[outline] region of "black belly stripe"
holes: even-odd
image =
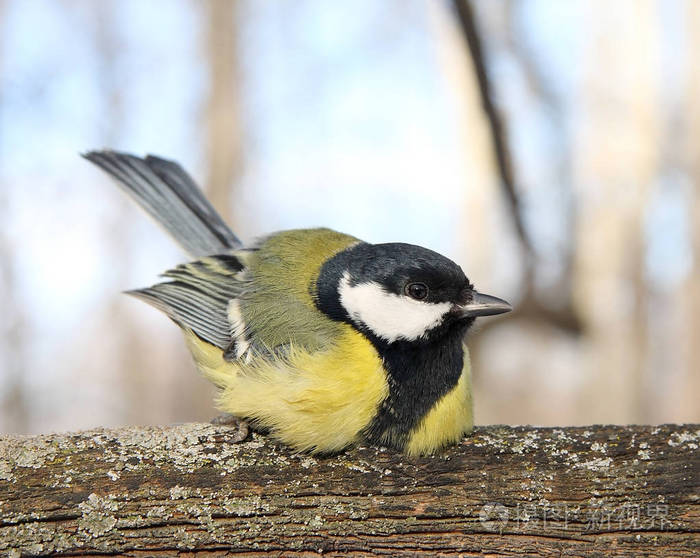
[[[378,349],[388,373],[389,394],[380,406],[378,413],[362,434],[372,443],[387,445],[401,449],[405,448],[410,433],[441,398],[456,386],[462,373],[464,356],[463,341],[465,329],[457,327],[449,331],[439,340],[420,345],[414,342],[375,343]]]

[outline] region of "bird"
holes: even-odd
[[[465,336],[477,317],[501,314],[512,310],[505,300],[478,292],[457,263],[430,249],[406,243],[372,243],[326,228],[295,229],[272,233],[244,246],[184,169],[176,162],[151,155],[143,157],[107,149],[85,152],[82,156],[102,169],[179,243],[191,260],[164,272],[162,283],[126,292],[162,311],[180,327],[198,370],[217,387],[216,407],[235,420],[267,434],[297,451],[309,454],[333,454],[359,444],[382,446],[410,455],[429,455],[460,441],[473,427],[471,372]]]

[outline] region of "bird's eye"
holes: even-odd
[[[428,295],[429,290],[426,284],[418,282],[414,283],[408,283],[405,288],[405,294],[410,297],[417,300],[424,300]]]

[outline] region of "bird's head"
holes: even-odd
[[[330,258],[322,267],[317,284],[317,306],[332,319],[348,322],[378,344],[391,344],[397,342],[421,343],[433,341],[455,328],[467,330],[476,317],[499,314],[512,310],[508,303],[498,298],[478,293],[457,264],[436,252],[414,245],[399,243],[375,244],[359,243]]]

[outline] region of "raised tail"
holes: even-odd
[[[84,157],[110,174],[125,191],[145,210],[172,235],[175,240],[192,256],[196,258],[203,256],[223,253],[241,246],[241,242],[226,224],[183,168],[177,163],[150,155],[142,158],[129,154],[106,150],[84,153]]]

